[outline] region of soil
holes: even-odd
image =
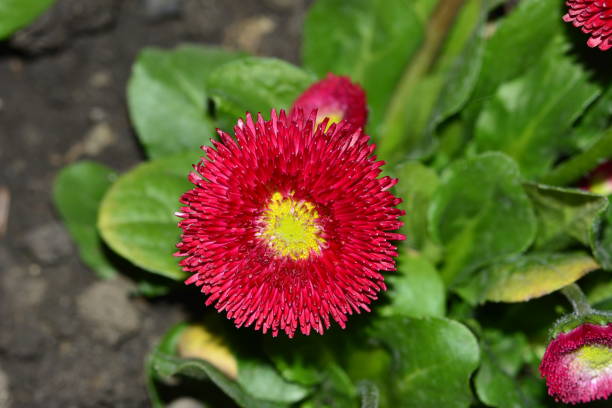
[[[15,407],[145,407],[150,405],[146,396],[143,369],[145,355],[165,331],[188,315],[185,305],[174,296],[154,301],[130,295],[135,285],[126,277],[102,282],[82,263],[53,206],[51,196],[53,179],[63,166],[80,159],[93,159],[123,172],[143,159],[143,154],[130,126],[125,99],[126,82],[136,55],[145,46],[171,47],[184,42],[219,45],[297,62],[302,22],[308,0],[58,0],[55,5],[32,25],[0,45],[0,408]],[[192,401],[182,399],[173,406],[195,406]]]

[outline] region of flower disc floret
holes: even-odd
[[[294,260],[306,259],[311,255],[321,254],[321,247],[326,242],[321,236],[321,229],[318,223],[319,216],[313,204],[305,201],[297,201],[290,196],[285,198],[281,193],[275,192],[272,196],[261,221],[262,227],[261,236],[266,239],[278,258],[288,257]]]
[[[186,282],[197,285],[206,296],[206,304],[226,313],[238,327],[247,326],[274,334],[283,331],[290,337],[298,330],[307,335],[313,330],[322,333],[335,321],[344,328],[349,315],[365,310],[385,286],[382,272],[395,270],[396,248],[391,241],[404,239],[403,235],[393,232],[403,224],[397,218],[404,213],[395,207],[402,201],[388,191],[398,180],[379,176],[383,162],[376,160],[370,138],[344,120],[330,126],[325,121],[316,127],[316,110],[306,117],[298,110],[289,117],[273,112],[267,122],[260,114],[255,122],[249,114],[234,127],[234,135],[219,131],[220,141],[203,148],[206,154],[188,177],[195,187],[180,198],[184,205],[177,214],[184,219],[179,224],[183,234],[176,255],[184,257],[179,264],[192,275]]]

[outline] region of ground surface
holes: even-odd
[[[142,160],[142,153],[129,124],[124,93],[132,62],[141,48],[148,45],[171,46],[184,42],[224,45],[262,55],[276,56],[297,62],[301,27],[307,0],[58,0],[56,6],[29,28],[18,33],[8,42],[0,44],[0,408],[15,407],[148,407],[142,368],[144,356],[164,331],[187,315],[183,304],[171,298],[152,302],[128,295],[133,288],[129,280],[100,281],[82,264],[53,207],[50,195],[55,174],[66,164],[84,158],[97,160],[122,172]],[[10,198],[7,221],[3,222],[2,212]]]

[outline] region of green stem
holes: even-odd
[[[565,296],[571,304],[573,308],[575,313],[580,316],[583,316],[593,312],[593,310],[590,305],[585,295],[577,284],[573,283],[563,288],[561,291]]]
[[[609,128],[599,140],[588,149],[563,163],[557,167],[541,180],[545,184],[557,185],[564,186],[576,181],[583,177],[587,172],[595,167],[602,161],[612,157],[612,128]]]
[[[385,116],[382,123],[382,129],[383,139],[378,149],[390,153],[396,148],[397,141],[401,140],[405,125],[400,126],[395,125],[402,123],[405,116],[405,101],[411,98],[418,98],[418,95],[414,95],[416,86],[421,79],[433,66],[446,38],[452,27],[453,23],[465,1],[466,0],[440,0],[427,25],[424,42],[403,74],[396,90],[391,99]],[[384,144],[385,140],[390,141],[390,144]]]

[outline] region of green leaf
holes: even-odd
[[[484,53],[484,32],[487,8],[485,0],[471,0],[466,2],[451,33],[443,51],[437,69],[445,74],[445,81],[432,115],[429,126],[431,131],[440,123],[460,110],[469,98],[478,80]]]
[[[168,377],[179,374],[201,380],[209,379],[213,382],[226,394],[240,406],[247,408],[274,408],[287,407],[287,404],[268,401],[262,401],[252,396],[238,383],[230,379],[212,365],[202,360],[194,359],[182,359],[174,356],[159,352],[154,352],[151,356],[151,365],[159,377]]]
[[[488,406],[504,408],[528,408],[537,406],[535,402],[521,390],[521,384],[516,377],[524,362],[524,356],[530,352],[527,340],[523,334],[506,335],[502,332],[486,332],[481,342],[482,358],[481,366],[475,378],[474,384],[476,392],[480,400]]]
[[[323,380],[325,367],[331,358],[328,348],[328,344],[319,338],[310,336],[311,337],[299,337],[294,339],[276,338],[266,338],[264,343],[266,353],[282,376],[289,381],[309,386],[317,384]]]
[[[246,359],[248,360],[239,360],[239,371],[238,382],[247,393],[260,400],[287,404],[299,401],[305,397],[308,393],[308,389],[298,384],[292,383],[283,379],[273,367],[262,361]]]
[[[402,315],[400,316],[419,317],[434,316],[443,317],[445,313],[445,288],[441,278],[433,265],[423,258],[409,251],[404,250],[399,259],[398,274],[389,274],[386,278],[389,288],[387,295],[390,302],[378,309],[382,316]]]
[[[608,201],[606,197],[594,194],[581,190],[527,183],[524,188],[533,202],[538,221],[538,234],[535,241],[535,249],[556,250],[563,249],[577,240],[585,246],[595,247],[596,232],[602,216],[608,206]]]
[[[468,115],[473,118],[480,109],[483,103],[492,97],[499,85],[520,76],[537,61],[542,58],[542,51],[548,47],[555,33],[560,32],[563,25],[560,12],[561,8],[557,0],[522,0],[518,5],[507,17],[500,21],[495,31],[486,43],[483,59],[482,68],[479,74],[477,83],[470,99],[471,101]],[[521,58],[516,58],[517,50],[520,50]]]
[[[344,370],[338,364],[332,363],[325,367],[325,376],[323,381],[309,400],[300,406],[303,408],[316,408],[333,406],[335,408],[353,408],[357,406],[357,401],[358,393],[361,394],[362,402],[364,401],[364,395],[361,389],[357,390],[355,386]]]
[[[462,324],[448,319],[436,318],[417,319],[411,318],[392,317],[377,319],[370,330],[371,336],[379,341],[391,351],[394,358],[391,371],[387,377],[392,384],[396,404],[390,406],[429,408],[437,408],[441,407],[452,408],[468,407],[472,399],[469,382],[472,372],[477,368],[479,360],[479,347],[473,334]]]
[[[179,259],[173,256],[176,244],[180,238],[180,232],[177,224],[179,220],[174,214],[178,209],[180,196],[192,187],[187,178],[192,164],[198,159],[195,152],[156,160],[142,164],[123,175],[119,179],[109,190],[102,201],[98,221],[98,227],[106,243],[116,252],[137,266],[172,279],[181,280],[186,277],[178,265]]]
[[[106,191],[117,177],[116,172],[109,168],[97,163],[86,161],[82,161],[66,167],[60,172],[55,181],[53,195],[55,205],[63,219],[73,239],[78,247],[81,259],[101,277],[108,278],[116,274],[116,269],[105,255],[102,241],[96,228],[96,222],[100,203]]]
[[[363,383],[369,383],[378,388],[379,393],[378,398],[379,406],[384,407],[390,407],[393,396],[392,381],[389,381],[392,361],[391,354],[380,344],[373,346],[369,340],[364,348],[360,338],[350,344],[346,351],[346,371],[350,379],[357,384],[358,390]],[[355,403],[350,406],[355,406]]]
[[[207,85],[210,93],[220,110],[230,115],[235,119],[244,116],[246,111],[255,114],[260,112],[267,117],[272,108],[288,110],[296,98],[317,78],[288,62],[271,58],[257,58],[251,57],[230,62],[213,71],[208,78]]]
[[[54,3],[54,0],[2,0],[0,3],[0,40],[6,38],[18,29],[27,25],[35,19]]]
[[[461,108],[467,100],[474,86],[481,64],[485,8],[482,0],[469,0],[462,4],[455,2],[448,5],[446,10],[438,7],[426,24],[437,29],[430,31],[428,36],[404,73],[392,97],[383,122],[375,132],[380,134],[377,154],[386,161],[393,162],[404,157],[419,158],[429,156],[435,146],[434,132],[438,125]]]
[[[603,222],[597,226],[596,234],[594,244],[594,254],[596,258],[601,265],[603,269],[610,271],[612,268],[612,206],[608,206]]]
[[[304,25],[303,61],[306,68],[310,69],[320,76],[324,76],[328,72],[350,76],[355,81],[361,84],[366,91],[370,108],[370,128],[374,129],[381,120],[390,97],[404,69],[423,38],[423,23],[415,11],[412,2],[404,0],[318,0],[309,10]]]
[[[485,300],[497,302],[523,302],[549,294],[566,286],[576,281],[591,271],[599,269],[599,265],[593,258],[582,252],[571,252],[567,253],[535,253],[502,262],[482,273],[481,280]]]
[[[526,408],[532,406],[526,403],[515,378],[510,376],[496,366],[494,358],[486,352],[483,353],[481,366],[475,378],[475,384],[476,392],[480,400],[488,406],[492,407],[507,408]]]
[[[568,185],[579,180],[586,175],[600,163],[609,159],[612,155],[612,127],[601,133],[596,141],[584,151],[563,162],[541,178],[541,182],[548,184],[559,185]]]
[[[325,406],[331,403],[340,408],[354,408],[357,395],[356,387],[338,362],[342,358],[339,351],[346,349],[335,342],[336,337],[332,334],[328,334],[324,337],[304,336],[292,339],[284,338],[266,338],[264,343],[267,354],[273,362],[276,368],[286,380],[308,386],[316,386],[316,392],[311,395],[306,403],[300,406],[304,407],[316,407]],[[353,356],[352,351],[348,355]]]
[[[234,357],[222,336],[199,325],[190,326],[183,324],[170,330],[156,349],[149,357],[147,365],[151,393],[156,400],[161,401],[155,386],[155,379],[170,377],[179,374],[199,380],[210,380],[239,405],[248,408],[288,407],[290,403],[298,401],[306,396],[308,389],[283,380],[273,368],[264,361],[245,356],[239,357],[237,379],[234,375],[231,361]]]
[[[443,176],[441,185],[433,199],[429,213],[430,228],[434,237],[445,246],[445,265],[442,271],[443,279],[449,284],[455,281],[464,279],[476,269],[509,256],[521,253],[531,245],[536,233],[536,219],[530,202],[522,187],[519,172],[515,163],[508,157],[500,153],[486,153],[481,155],[454,163]]]
[[[150,274],[147,279],[143,279],[138,282],[134,294],[137,296],[141,296],[153,298],[166,295],[171,292],[173,288],[173,284],[178,283],[173,280],[155,281],[150,280]]]
[[[581,151],[585,151],[595,144],[605,133],[605,130],[612,126],[612,86],[608,86],[607,90],[600,97],[597,101],[590,106],[581,119],[572,136],[569,141],[576,148]]]
[[[524,76],[501,86],[497,91],[493,99],[486,103],[479,117],[476,125],[475,146],[478,151],[496,150],[505,152],[519,163],[522,173],[527,177],[539,176],[549,168],[560,153],[564,138],[572,124],[598,95],[600,89],[588,82],[588,73],[557,50],[551,53]]]
[[[609,274],[606,274],[604,279],[596,283],[593,287],[588,290],[587,295],[588,302],[596,308],[600,310],[600,305],[609,305],[612,301],[612,282],[609,278]]]
[[[406,215],[401,220],[405,223],[399,231],[406,235],[406,245],[417,250],[423,250],[426,245],[430,245],[428,237],[427,216],[427,211],[433,195],[439,184],[439,177],[435,171],[426,167],[418,162],[412,162],[408,161],[401,164],[393,169],[393,175],[398,178],[398,182],[394,188],[395,192],[403,201],[398,207],[406,211]]]
[[[495,365],[504,372],[513,377],[520,373],[520,371],[524,364],[537,357],[533,355],[526,335],[520,332],[512,333],[508,333],[492,329],[485,329],[481,336],[481,349],[484,353],[495,359]]]
[[[376,384],[368,381],[363,381],[359,384],[359,388],[358,390],[361,397],[361,404],[360,408],[378,408],[379,406],[380,393],[379,389]]]
[[[208,112],[206,82],[209,73],[225,63],[240,58],[243,54],[223,50],[192,45],[184,45],[172,50],[163,50],[155,48],[145,48],[140,54],[133,68],[127,91],[130,114],[140,140],[150,158],[155,158],[186,151],[193,151],[203,144],[209,144],[209,140],[215,136],[215,123]]]
[[[162,400],[160,393],[158,392],[156,380],[159,377],[157,364],[155,364],[156,360],[156,356],[169,356],[174,354],[182,333],[187,327],[187,323],[179,323],[170,329],[164,336],[152,352],[147,356],[144,369],[146,378],[147,393],[150,401],[153,408],[164,408],[165,406]]]
[[[377,155],[382,159],[391,163],[408,158],[421,158],[427,155],[430,144],[426,141],[422,144],[427,129],[431,123],[433,110],[440,99],[440,92],[444,85],[445,78],[440,74],[433,74],[415,79],[409,93],[405,96],[397,95],[402,101],[401,113],[393,118],[387,117],[384,123],[380,126],[379,139],[377,146]],[[416,99],[414,95],[420,96]]]
[[[458,114],[447,121],[436,130],[437,144],[433,163],[430,165],[435,169],[445,169],[452,161],[457,159],[462,156],[466,147],[466,138],[470,136],[466,132],[466,125],[464,120]]]
[[[421,21],[426,22],[437,5],[436,2],[429,0],[415,0],[412,2],[416,13]]]

